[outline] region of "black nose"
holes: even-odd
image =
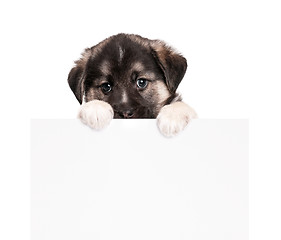
[[[134,114],[135,113],[131,110],[129,110],[125,111],[119,112],[119,115],[123,118],[133,118]]]

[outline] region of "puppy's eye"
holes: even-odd
[[[138,79],[136,83],[138,88],[143,89],[147,87],[148,83],[149,82],[145,79],[141,78],[142,79]]]
[[[112,89],[112,87],[110,83],[106,82],[107,83],[104,83],[100,86],[102,91],[104,92],[102,93],[109,93]]]

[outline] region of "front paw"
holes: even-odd
[[[93,100],[82,105],[79,112],[78,117],[83,123],[87,125],[93,129],[98,130],[105,128],[110,123],[113,118],[114,113],[112,107],[107,103],[103,101],[97,100]]]
[[[184,130],[184,129],[190,121],[192,119],[197,117],[196,113],[195,112],[191,107],[186,104],[182,102],[174,102],[174,103],[164,106],[160,111],[157,117],[157,124],[160,131],[164,136],[169,137],[175,136],[175,135]]]

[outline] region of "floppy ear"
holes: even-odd
[[[82,104],[83,98],[84,88],[85,70],[87,62],[91,55],[91,49],[87,48],[82,54],[82,56],[79,60],[75,61],[76,65],[76,66],[72,68],[68,75],[68,83],[75,96],[79,102],[81,104]]]
[[[183,56],[178,53],[175,52],[171,47],[167,46],[164,42],[160,41],[156,40],[158,41],[153,41],[151,45],[153,54],[162,70],[164,74],[167,86],[171,93],[175,93],[176,90],[178,86],[183,78],[187,68],[187,64],[186,60]]]
[[[84,82],[82,77],[84,69],[81,67],[77,66],[72,68],[68,76],[68,81],[69,85],[75,96],[79,102],[81,104],[82,104],[83,92],[83,82]]]

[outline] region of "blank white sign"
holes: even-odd
[[[31,232],[32,240],[122,240],[144,239],[175,240],[248,240],[248,120],[194,120],[179,136],[169,139],[162,137],[156,126],[156,120],[142,120],[114,120],[106,130],[96,132],[83,125],[77,120],[31,120]]]

